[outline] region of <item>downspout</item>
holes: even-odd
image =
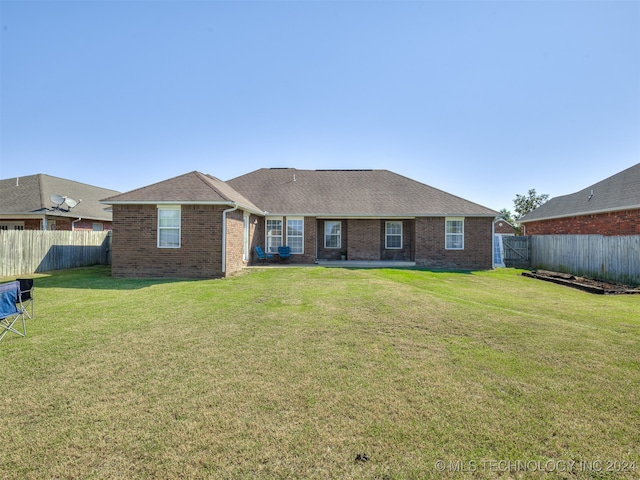
[[[82,220],[82,217],[79,217],[79,218],[71,222],[71,230],[74,231],[75,227],[74,229],[74,224]]]
[[[232,212],[238,209],[238,204],[234,202],[234,207],[223,211],[222,220],[222,243],[221,268],[223,275],[226,271],[226,214]]]

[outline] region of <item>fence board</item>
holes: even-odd
[[[531,237],[531,267],[536,268],[541,268],[617,282],[635,284],[640,284],[640,236],[564,235],[537,235]]]
[[[111,242],[110,232],[76,231],[62,231],[8,230],[0,232],[0,276],[13,276],[94,265],[108,264]]]
[[[522,268],[529,268],[530,264],[530,237],[524,236],[503,236],[504,256],[504,263],[507,267]]]

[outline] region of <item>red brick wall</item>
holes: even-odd
[[[415,260],[417,265],[432,268],[459,269],[492,269],[492,226],[493,218],[484,218],[466,217],[464,223],[464,250],[445,250],[445,217],[421,217],[416,219],[416,245]]]
[[[113,205],[112,261],[112,275],[118,277],[162,277],[185,278],[212,278],[222,276],[221,266],[222,228],[222,206],[200,205],[183,205],[181,211],[181,248],[157,248],[157,207],[153,205]]]
[[[640,234],[640,209],[605,213],[599,214],[578,216],[556,219],[528,222],[524,226],[526,235],[580,234],[598,234],[608,236],[635,235]]]
[[[503,220],[499,220],[497,221],[496,221],[494,226],[494,230],[496,234],[515,234],[517,233],[515,229],[512,225],[507,222]]]
[[[381,259],[381,245],[384,246],[384,243],[381,244],[382,232],[380,220],[350,219],[347,222],[349,234],[349,240],[347,246],[347,258],[350,260],[371,260],[375,261]]]
[[[243,255],[244,243],[244,227],[243,212],[239,209],[226,214],[227,221],[226,236],[227,234],[226,245],[226,266],[225,277],[239,271],[244,267]]]

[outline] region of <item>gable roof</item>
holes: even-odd
[[[582,215],[610,212],[623,210],[640,209],[640,163],[575,193],[553,198],[531,212],[523,216],[519,221],[521,223]]]
[[[83,183],[42,174],[37,174],[28,176],[0,180],[0,214],[23,215],[45,214],[73,218],[82,218],[106,221],[112,221],[112,212],[99,202],[101,198],[119,193],[114,190],[91,186]],[[82,201],[72,208],[65,204],[58,209],[54,209],[55,204],[51,200],[51,195],[61,195]]]
[[[249,198],[262,209],[271,214],[322,216],[498,216],[498,212],[387,170],[299,170],[291,168],[282,169],[260,169],[227,181],[232,188]]]
[[[222,181],[213,176],[194,171],[176,177],[118,195],[103,199],[102,202],[108,204],[139,204],[143,203],[164,204],[212,204],[231,205],[235,203],[248,210],[258,213],[263,213],[252,202]]]

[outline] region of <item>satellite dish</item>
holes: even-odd
[[[65,202],[65,197],[61,195],[57,194],[54,194],[50,196],[50,200],[55,204],[58,206]]]
[[[64,197],[65,202],[66,202],[70,209],[74,208],[76,206],[80,203],[81,199],[77,201],[73,199],[68,197]]]

